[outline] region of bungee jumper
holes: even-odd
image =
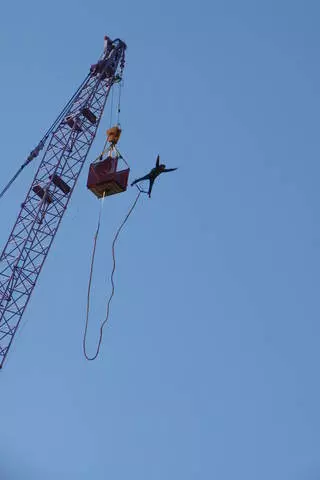
[[[155,179],[161,174],[167,172],[169,172],[177,170],[177,168],[173,168],[167,169],[165,164],[160,164],[160,157],[158,154],[156,162],[156,166],[152,169],[150,171],[148,174],[142,177],[137,179],[131,183],[131,186],[137,185],[136,184],[146,180],[149,180],[149,189],[147,193],[148,193],[149,198],[151,198],[151,193]]]

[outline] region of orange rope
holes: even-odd
[[[89,361],[95,360],[98,357],[102,341],[103,335],[103,331],[104,327],[108,321],[109,317],[111,301],[113,297],[115,292],[114,275],[116,267],[115,249],[115,245],[122,229],[128,220],[136,205],[140,197],[141,192],[139,192],[134,202],[126,216],[117,231],[113,240],[112,247],[113,267],[110,279],[111,280],[112,290],[107,304],[106,317],[102,323],[100,327],[100,333],[97,348],[95,354],[91,357],[87,355],[86,348],[86,341],[89,319],[91,286],[92,280],[94,261],[96,249],[97,240],[100,228],[101,218],[101,214],[102,208],[100,211],[97,228],[94,239],[94,243],[91,262],[89,281],[88,288],[87,298],[86,319],[84,335],[83,340],[83,351],[85,358]]]

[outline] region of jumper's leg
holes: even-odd
[[[149,174],[145,175],[145,176],[138,179],[137,179],[131,183],[131,186],[135,185],[135,184],[145,180],[150,180]]]
[[[153,187],[154,181],[156,179],[152,178],[148,181],[150,181],[148,193],[150,199],[151,196],[151,192]]]

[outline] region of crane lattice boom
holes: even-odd
[[[97,131],[109,92],[113,84],[122,74],[126,45],[120,40],[114,40],[111,50],[106,48],[97,65],[91,66],[91,72],[71,103],[69,102],[65,115],[54,130],[26,197],[21,206],[20,212],[0,257],[0,369],[2,367],[45,260],[53,241]]]

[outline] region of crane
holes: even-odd
[[[0,257],[0,368],[2,368],[17,331],[23,315],[62,219],[83,166],[96,134],[108,96],[113,84],[121,80],[125,63],[126,44],[120,38],[113,41],[105,37],[104,50],[97,63],[91,66],[90,71],[85,79],[38,145],[31,153],[14,176],[0,194],[0,199],[24,168],[46,147],[41,161],[8,239]]]

